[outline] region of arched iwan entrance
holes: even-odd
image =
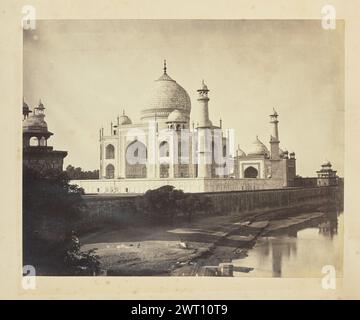
[[[160,144],[159,148],[160,164],[160,178],[168,178],[169,176],[169,155],[170,157],[169,148],[169,143],[166,141],[162,141]]]
[[[106,167],[106,178],[109,179],[113,179],[114,177],[115,169],[113,165],[112,164],[108,164]]]
[[[113,145],[111,144],[110,144],[106,146],[105,155],[107,160],[108,159],[114,159],[115,153],[115,149]]]
[[[37,137],[31,137],[29,141],[29,145],[32,146],[39,146],[39,141]]]
[[[125,159],[126,166],[125,170],[126,178],[147,178],[147,170],[146,166],[147,158],[147,151],[146,146],[141,142],[136,140],[129,144],[126,150]]]
[[[249,166],[249,167],[245,169],[244,174],[244,178],[258,178],[258,170],[255,168],[251,166]]]

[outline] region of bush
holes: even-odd
[[[212,203],[205,198],[192,194],[186,194],[181,190],[176,190],[174,186],[167,185],[153,190],[148,190],[144,195],[140,203],[140,209],[148,220],[158,223],[174,222],[174,218],[180,215],[186,216],[190,223],[194,213],[205,212],[210,212],[212,209]]]
[[[65,267],[65,274],[74,275],[85,275],[89,276],[94,275],[98,275],[100,272],[100,265],[99,256],[95,254],[96,248],[86,251],[81,251],[81,246],[80,242],[74,232],[70,239],[68,247],[65,253],[64,261]]]
[[[173,221],[176,214],[177,207],[176,206],[176,201],[183,199],[185,195],[182,190],[175,190],[175,187],[167,185],[154,190],[148,190],[144,195],[142,200],[140,204],[140,209],[147,219],[152,219],[156,218],[159,223],[164,222]]]

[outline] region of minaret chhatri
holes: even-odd
[[[277,120],[278,116],[278,113],[273,108],[273,114],[270,115],[270,123],[274,124],[273,125],[273,132],[271,136],[270,135],[271,159],[274,160],[279,160],[280,158],[279,146],[280,140],[279,142],[278,123],[279,121]]]
[[[211,130],[212,124],[209,118],[208,103],[209,100],[208,95],[209,90],[203,80],[202,82],[201,88],[197,90],[199,95],[197,99],[199,103],[198,108],[198,122],[196,126],[198,135],[198,172],[197,177],[202,178],[211,178],[212,149],[211,136]]]

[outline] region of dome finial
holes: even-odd
[[[41,98],[39,100],[38,107],[36,108],[41,109],[45,109],[43,104]]]
[[[204,79],[202,79],[201,86],[201,88],[196,91],[201,92],[206,92],[206,94],[209,90],[206,84],[205,83]]]
[[[118,124],[121,125],[125,125],[132,124],[132,122],[130,118],[125,114],[125,109],[122,110],[122,114],[119,118],[119,120]]]
[[[163,68],[164,74],[167,74],[167,70],[166,59],[164,59],[164,67]]]

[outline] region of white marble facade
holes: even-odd
[[[168,75],[165,61],[162,75],[154,82],[148,103],[141,112],[140,121],[135,123],[123,112],[105,131],[103,127],[99,132],[100,156],[100,180],[74,181],[89,193],[141,193],[168,183],[189,192],[206,192],[279,188],[291,186],[296,175],[295,154],[280,150],[278,131],[278,115],[275,110],[270,116],[273,131],[270,137],[270,151],[257,136],[251,148],[247,154],[239,148],[234,148],[234,131],[222,129],[221,119],[219,126],[214,125],[209,116],[209,90],[203,80],[198,92],[197,104],[192,107],[190,97],[184,88]]]

